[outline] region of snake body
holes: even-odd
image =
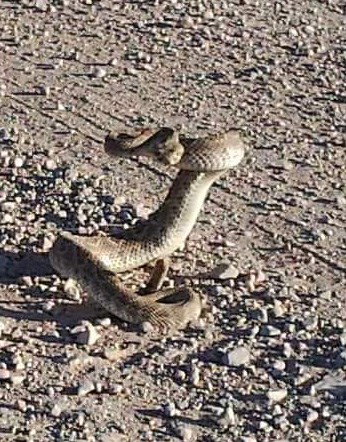
[[[180,328],[199,316],[201,311],[201,302],[199,296],[187,288],[163,290],[144,296],[140,296],[130,291],[123,286],[116,274],[142,266],[151,261],[166,257],[183,246],[195,223],[211,185],[231,167],[235,167],[244,156],[244,145],[238,133],[233,131],[220,135],[194,140],[180,138],[176,131],[169,128],[164,128],[156,132],[148,131],[136,136],[120,135],[106,138],[105,149],[108,154],[117,157],[151,156],[164,163],[172,165],[180,169],[164,201],[143,225],[126,232],[126,239],[116,239],[103,236],[89,237],[76,236],[64,231],[54,244],[50,252],[50,260],[52,265],[62,276],[76,279],[82,286],[96,301],[113,314],[128,322],[137,323],[148,321],[154,325]]]

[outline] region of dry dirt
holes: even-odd
[[[346,274],[345,71],[345,2],[336,0],[134,1],[4,1],[0,5],[0,441],[299,441],[342,441],[346,439],[346,308]],[[137,331],[119,321],[90,317],[76,298],[75,288],[57,278],[47,262],[46,253],[59,229],[71,229],[81,233],[110,232],[155,209],[166,194],[175,172],[147,161],[110,160],[101,149],[106,132],[172,125],[188,135],[201,136],[235,127],[242,129],[250,149],[244,162],[214,185],[184,251],[175,254],[168,283],[193,285],[210,307],[199,323],[169,337]],[[232,278],[213,279],[205,275],[226,261]]]

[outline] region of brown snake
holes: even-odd
[[[172,165],[180,169],[164,201],[142,226],[126,231],[126,239],[119,239],[102,236],[90,237],[77,236],[67,232],[61,233],[50,251],[50,261],[55,270],[63,276],[75,279],[97,302],[114,315],[128,322],[137,323],[148,321],[154,325],[181,328],[199,316],[201,311],[200,297],[189,288],[182,288],[156,291],[145,296],[140,296],[125,288],[116,274],[142,266],[153,260],[158,260],[150,284],[153,289],[158,289],[165,273],[163,260],[176,250],[182,248],[196,221],[210,187],[218,178],[230,168],[236,166],[244,156],[245,148],[238,132],[233,131],[205,138],[195,139],[181,138],[174,129],[164,128],[157,131],[147,131],[135,136],[121,134],[114,137],[108,136],[105,141],[105,149],[108,154],[117,157],[151,156],[162,162]]]

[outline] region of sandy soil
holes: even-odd
[[[345,86],[345,6],[343,1],[304,0],[170,1],[3,1],[0,7],[0,441],[284,441],[343,441],[346,437],[346,297]],[[250,149],[245,160],[214,185],[184,251],[175,253],[168,283],[193,285],[210,307],[199,323],[171,336],[139,332],[115,319],[97,318],[77,300],[76,289],[54,274],[45,255],[59,229],[73,229],[80,233],[108,232],[154,210],[166,194],[175,172],[148,161],[111,160],[102,152],[105,133],[165,125],[175,127],[189,135],[200,136],[237,127],[243,132]],[[230,265],[231,278],[217,279],[204,276],[222,263]]]

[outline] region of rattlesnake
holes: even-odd
[[[116,274],[142,266],[153,260],[158,260],[151,282],[152,288],[159,288],[165,268],[164,259],[176,250],[182,248],[196,221],[210,186],[228,169],[237,165],[244,156],[244,145],[238,132],[234,131],[199,139],[188,139],[179,136],[177,132],[169,128],[163,128],[158,131],[146,131],[136,136],[120,134],[115,137],[107,136],[105,142],[105,151],[112,156],[134,157],[142,155],[155,157],[158,161],[175,166],[180,170],[170,189],[166,199],[144,224],[126,231],[126,239],[116,239],[103,236],[89,237],[77,236],[67,232],[62,232],[54,244],[49,255],[51,264],[62,276],[75,279],[103,307],[116,316],[128,322],[139,323],[146,321],[159,326],[180,328],[199,316],[201,311],[201,302],[199,296],[188,288],[160,290],[145,296],[136,295],[123,286]]]

